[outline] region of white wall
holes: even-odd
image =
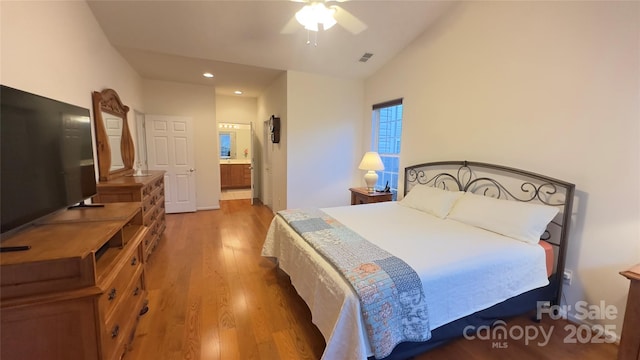
[[[287,81],[287,123],[286,127],[287,149],[287,208],[312,207],[324,207],[346,205],[350,203],[349,187],[361,185],[362,174],[358,172],[357,167],[362,156],[362,132],[364,115],[362,110],[364,83],[360,80],[342,79],[300,72],[289,71]]]
[[[264,143],[263,136],[258,136],[261,142],[261,149],[267,153],[271,159],[271,164],[261,164],[261,182],[264,188],[261,194],[261,200],[275,211],[287,208],[310,207],[324,207],[346,205],[350,203],[349,187],[361,185],[363,174],[356,168],[362,156],[362,131],[364,83],[360,80],[343,79],[293,71],[289,71],[276,79],[266,90],[258,100],[258,125],[257,134],[263,134],[263,122],[273,114],[281,118],[281,140],[279,144]],[[264,160],[266,153],[259,157]]]
[[[1,84],[89,109],[91,113],[91,121],[93,125],[93,112],[91,98],[91,92],[111,88],[117,91],[121,100],[132,109],[142,109],[142,94],[141,79],[137,74],[111,45],[104,35],[88,6],[84,1],[61,1],[57,2],[39,1],[1,1],[0,6],[0,32],[2,36],[0,43],[0,82]],[[128,113],[129,127],[135,139],[135,131],[133,110]],[[96,160],[96,177],[98,172]]]
[[[0,80],[3,84],[81,106],[91,109],[91,92],[111,88],[118,92],[123,102],[132,108],[141,108],[141,79],[109,43],[86,3],[79,1],[58,2],[36,1],[32,2],[2,1],[0,5],[1,29],[2,34]]]
[[[256,155],[258,170],[261,178],[256,183],[261,185],[259,192],[261,201],[275,211],[286,209],[287,199],[287,135],[287,72],[279,76],[266,88],[258,99],[258,118],[256,132],[260,146],[256,147],[262,152]],[[273,115],[281,118],[281,143],[274,144],[269,140],[265,140],[265,135],[268,131],[263,123]]]
[[[117,91],[122,101],[132,109],[142,109],[142,98],[141,79],[116,51],[107,40],[85,1],[62,1],[58,2],[38,1],[34,2],[22,1],[1,1],[0,6],[0,32],[2,36],[0,43],[0,82],[5,85],[86,108],[92,112],[91,92],[111,88]],[[133,111],[128,116],[130,128],[135,139],[135,131]]]
[[[220,197],[220,184],[217,129],[216,116],[216,102],[215,89],[212,87],[181,83],[144,79],[143,84],[143,89],[145,109],[145,114],[162,115],[187,116],[193,119],[195,140],[194,144],[196,175],[196,206],[198,210],[218,209]]]
[[[216,95],[216,118],[218,123],[226,123],[247,124],[252,122],[255,123],[257,119],[257,113],[258,105],[257,98],[234,96]]]
[[[237,96],[216,95],[216,115],[217,123],[249,124],[253,124],[254,130],[258,119],[257,116],[257,98]],[[251,131],[249,127],[242,127],[237,133],[243,135],[236,138],[237,156],[240,159],[244,159],[243,149],[248,149],[249,151],[247,158],[251,158],[254,154],[250,151],[255,151],[256,143],[250,136],[246,136],[246,133]]]
[[[629,282],[617,273],[640,261],[640,82],[640,2],[465,2],[407,48],[389,64],[366,81],[366,105],[404,96],[404,120],[401,166],[436,160],[470,160],[494,163],[530,170],[575,183],[577,192],[566,267],[574,271],[573,284],[563,290],[569,306],[581,300],[597,305],[601,300],[620,309],[618,319],[601,321],[615,326],[619,333],[622,328],[623,312]],[[365,125],[365,139],[371,128]]]

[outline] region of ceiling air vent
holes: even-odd
[[[367,62],[373,55],[374,54],[370,53],[367,52],[366,54],[365,52],[359,60],[361,62]]]

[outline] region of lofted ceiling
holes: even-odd
[[[311,32],[291,24],[294,13],[304,6],[303,2],[281,0],[277,1],[212,0],[198,1],[176,0],[171,1],[89,0],[88,4],[110,42],[143,78],[190,83],[216,87],[216,94],[233,95],[234,90],[243,90],[244,96],[255,97],[283,71],[292,70],[339,77],[365,78],[377,70],[425,30],[452,5],[452,1],[403,1],[329,1],[328,5],[336,4],[366,24],[366,30],[354,35],[339,23],[327,31]],[[358,61],[366,52],[374,54],[366,63]],[[201,76],[205,72],[213,72],[214,78],[208,79]],[[284,29],[295,29],[287,34]],[[309,38],[312,44],[305,44]]]

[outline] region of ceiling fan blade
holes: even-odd
[[[291,34],[301,29],[302,27],[298,22],[295,17],[296,16],[294,16],[290,18],[290,19],[281,30],[280,33],[283,34]]]
[[[347,30],[355,35],[358,34],[367,29],[367,25],[352,14],[343,8],[336,5],[330,6],[336,10],[334,16],[334,17],[338,23]]]

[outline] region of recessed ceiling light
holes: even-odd
[[[207,72],[203,74],[204,77],[208,78],[212,78],[215,76],[211,73]]]
[[[234,91],[234,94],[238,95],[242,95],[243,93],[243,92],[239,90],[235,90],[237,91]]]

